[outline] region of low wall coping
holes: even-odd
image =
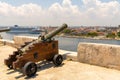
[[[80,42],[78,45],[78,47],[77,52],[78,50],[77,58],[80,63],[81,62],[95,65],[100,66],[111,68],[117,69],[120,70],[120,45],[107,44],[97,43],[84,43],[86,42],[82,43]]]

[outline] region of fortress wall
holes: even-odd
[[[95,65],[100,66],[111,68],[119,69],[120,71],[120,46],[118,45],[101,44],[95,43],[79,43],[78,46],[78,52],[77,57],[79,62],[81,62]]]
[[[24,36],[14,36],[14,41],[15,45],[19,46],[24,44],[25,42],[29,42],[34,40],[38,38],[36,37]]]
[[[10,46],[15,47],[14,42],[14,41],[2,39],[0,39],[0,44],[3,45],[9,45]]]

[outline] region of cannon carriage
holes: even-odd
[[[20,47],[17,51],[13,52],[13,54],[9,55],[9,57],[8,58],[4,60],[4,64],[10,68],[11,69],[22,69],[23,74],[29,77],[34,76],[32,75],[36,74],[37,70],[37,67],[36,62],[43,61],[41,60],[53,61],[53,63],[57,66],[58,66],[62,63],[63,59],[61,55],[59,54],[57,53],[59,53],[58,50],[58,41],[53,39],[54,36],[66,28],[67,28],[67,24],[63,24],[62,26],[53,31],[52,32],[40,37],[37,39],[31,42],[26,43]]]

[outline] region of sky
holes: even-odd
[[[61,25],[64,23],[66,23],[71,26],[82,26],[80,25],[87,26],[115,26],[120,25],[120,0],[43,0],[45,1],[41,0],[0,0],[0,25],[9,26],[16,25],[14,24],[25,26],[56,26]]]

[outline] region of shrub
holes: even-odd
[[[115,38],[116,37],[115,33],[109,33],[105,36],[108,38]]]
[[[117,36],[120,37],[120,32],[117,32]]]
[[[96,32],[90,32],[86,35],[92,37],[98,36],[98,33]]]

